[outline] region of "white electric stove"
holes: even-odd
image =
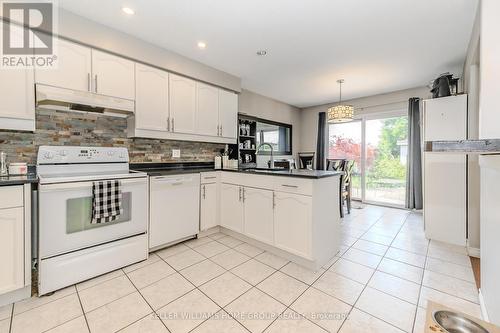
[[[147,233],[148,229],[148,174],[129,170],[129,158],[127,148],[58,146],[41,146],[38,153],[37,171],[40,182],[39,191],[39,296],[145,259],[148,255]],[[115,221],[99,224],[91,224],[92,204],[92,183],[101,180],[119,180],[121,185],[123,214]]]

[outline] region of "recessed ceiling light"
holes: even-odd
[[[207,45],[205,42],[201,41],[200,40],[197,44],[198,48],[203,49],[204,49],[208,46]]]
[[[135,14],[135,11],[132,9],[128,7],[124,7],[123,6],[122,11],[125,13],[129,15],[131,15]]]
[[[263,56],[267,55],[267,51],[265,50],[260,50],[255,53],[259,56]]]

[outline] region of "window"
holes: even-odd
[[[275,155],[292,155],[291,138],[291,125],[277,123],[260,119],[258,119],[256,123],[256,141],[258,146],[262,143],[268,143],[272,145]],[[270,148],[267,146],[263,146],[260,150],[259,154],[265,155],[266,154],[270,154]]]

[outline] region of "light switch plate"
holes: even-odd
[[[173,149],[172,152],[172,157],[175,158],[180,158],[180,149]]]

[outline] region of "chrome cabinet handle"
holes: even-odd
[[[171,116],[167,117],[167,131],[170,131],[170,117]]]
[[[88,91],[91,92],[91,75],[92,74],[88,73],[87,78],[88,87]]]
[[[98,77],[96,73],[95,76],[95,88],[94,86],[95,93],[98,93]]]
[[[174,122],[174,118],[172,116],[171,122],[171,126],[172,132],[175,132]]]
[[[239,200],[241,203],[242,199],[242,189],[243,188],[239,187]]]
[[[223,128],[221,124],[220,127],[220,136],[223,136]]]
[[[242,200],[244,203],[246,198],[245,197],[245,189],[243,186],[242,191]]]
[[[218,124],[217,127],[217,136],[219,136],[219,130],[220,132],[219,126]]]
[[[273,210],[276,206],[275,193],[273,190],[272,197],[272,204]]]
[[[297,188],[299,187],[295,185],[291,185],[283,184],[280,186],[291,188]]]
[[[204,179],[215,179],[218,177],[214,176],[206,176],[208,177],[204,177]]]
[[[203,185],[203,199],[206,199],[206,187],[207,186]]]

